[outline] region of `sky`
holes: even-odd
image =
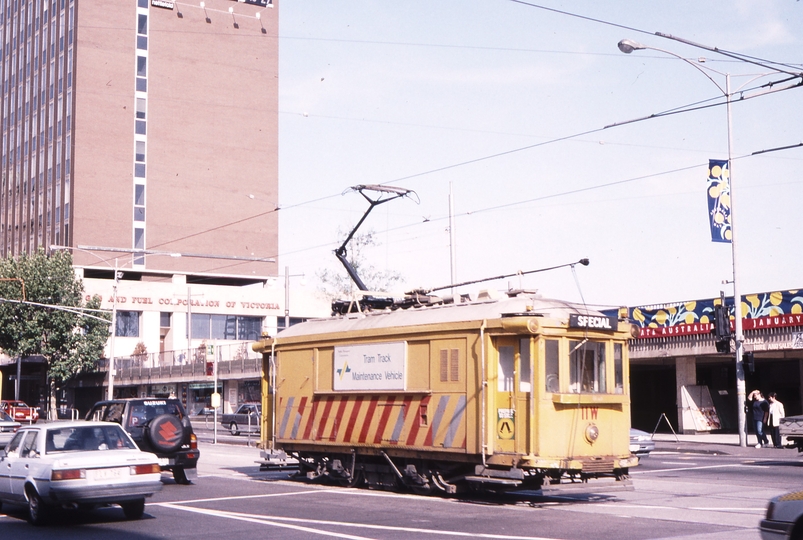
[[[344,272],[332,252],[368,209],[368,202],[349,186],[379,184],[413,190],[416,195],[375,206],[359,232],[373,232],[377,245],[363,252],[366,265],[399,273],[404,281],[395,291],[446,286],[461,282],[568,264],[588,257],[590,263],[463,287],[458,292],[515,288],[537,289],[541,295],[600,306],[649,305],[733,294],[733,252],[730,244],[711,242],[706,194],[709,159],[728,158],[728,117],[723,97],[727,72],[734,95],[731,118],[733,215],[739,288],[742,294],[803,288],[803,251],[798,242],[803,223],[803,147],[754,155],[758,151],[803,143],[803,87],[755,96],[758,85],[788,77],[768,69],[655,34],[668,34],[705,46],[791,66],[780,69],[803,73],[803,1],[760,0],[645,2],[466,0],[351,1],[279,0],[279,267],[314,285],[322,269]],[[626,122],[703,102],[720,105],[630,123]],[[625,37],[654,48],[623,54],[616,46]],[[450,190],[455,230],[449,230]]]

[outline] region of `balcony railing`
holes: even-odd
[[[211,379],[215,375],[208,370],[216,364],[212,357],[216,357],[218,379],[239,378],[243,376],[259,376],[261,372],[261,355],[252,351],[250,341],[221,345],[216,343],[214,355],[208,354],[207,347],[203,346],[189,350],[185,349],[119,357],[114,358],[116,384],[137,384],[161,382]],[[100,372],[108,371],[108,359],[101,359],[96,366]]]

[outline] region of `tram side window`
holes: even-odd
[[[623,351],[622,344],[616,343],[618,344],[614,344],[614,371],[615,379],[614,383],[615,387],[614,393],[618,394],[624,394],[623,386]]]
[[[515,350],[513,346],[499,346],[498,372],[497,377],[498,383],[497,387],[499,392],[513,392],[514,388],[514,370]]]
[[[560,391],[559,366],[559,340],[546,340],[545,345],[545,388],[546,392],[556,393]]]
[[[604,393],[607,389],[605,373],[605,343],[570,341],[571,356],[570,361],[570,392],[575,393]]]
[[[520,355],[520,392],[530,392],[532,385],[531,381],[532,375],[530,352],[530,338],[522,338],[519,343]]]

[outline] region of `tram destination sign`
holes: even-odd
[[[613,332],[617,329],[618,321],[616,317],[590,315],[576,314],[570,314],[569,327],[572,328],[579,328],[600,331]]]
[[[404,390],[406,386],[406,355],[407,349],[406,342],[387,342],[380,343],[340,346],[334,348],[333,391],[341,391]]]

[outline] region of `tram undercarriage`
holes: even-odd
[[[289,452],[297,460],[299,469],[295,476],[313,480],[330,481],[346,487],[365,487],[388,490],[407,489],[414,493],[425,495],[434,493],[451,494],[480,491],[539,490],[546,492],[581,491],[585,492],[632,489],[627,468],[594,471],[524,468],[495,468],[475,463],[392,457],[382,450],[378,455],[365,455],[354,452],[347,454],[322,454],[303,452]]]

